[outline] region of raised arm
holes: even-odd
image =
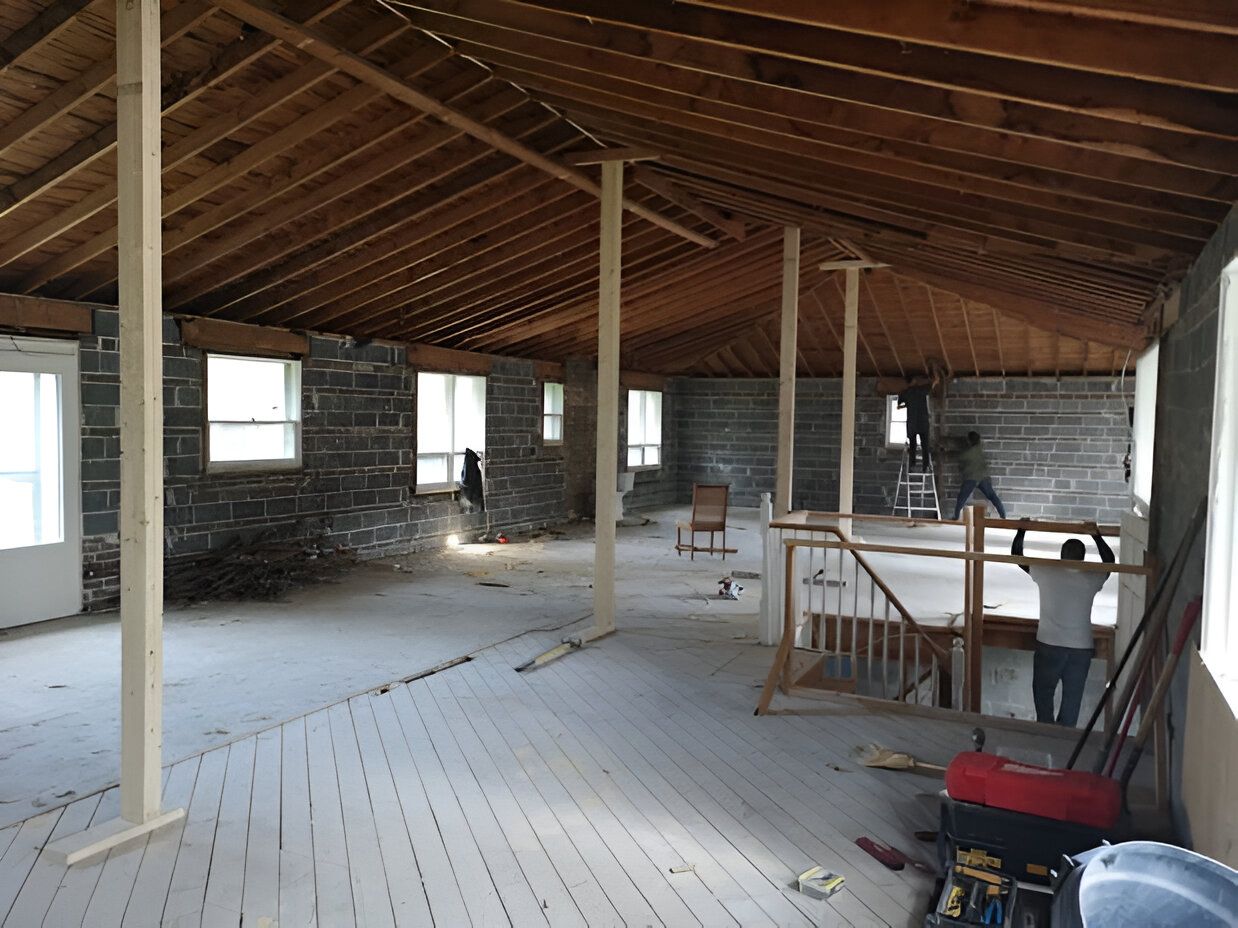
[[[1025,529],[1021,527],[1017,531],[1012,543],[1011,554],[1015,556],[1023,556],[1024,552],[1023,548],[1025,535]],[[1029,565],[1024,564],[1020,564],[1019,567],[1025,572],[1030,574]]]
[[[1089,523],[1092,530],[1092,537],[1097,547],[1102,562],[1107,563],[1115,563],[1115,557],[1113,552],[1106,542],[1098,527],[1095,523]]]

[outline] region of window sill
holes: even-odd
[[[549,448],[561,448],[564,444],[563,440],[553,440],[543,439],[543,446]]]
[[[439,484],[420,486],[415,487],[414,492],[414,496],[453,495],[459,492],[460,488],[459,484],[453,482],[449,484]]]
[[[1236,719],[1238,721],[1238,673],[1232,666],[1233,661],[1225,661],[1218,655],[1213,655],[1200,651],[1199,655],[1200,661],[1204,668],[1212,677],[1214,683]],[[1227,664],[1231,665],[1227,672],[1223,667]]]
[[[657,471],[661,469],[661,464],[656,464],[654,465],[640,465],[630,466],[626,469],[629,473]]]
[[[203,473],[209,476],[224,475],[259,475],[269,473],[285,474],[302,470],[302,462],[298,460],[271,460],[249,461],[208,462]]]

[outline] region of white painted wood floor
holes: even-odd
[[[930,850],[910,837],[914,827],[932,827],[934,778],[862,768],[853,760],[856,747],[872,741],[942,762],[967,745],[968,725],[867,710],[848,702],[800,702],[809,712],[753,718],[754,682],[764,674],[773,651],[732,639],[735,625],[625,631],[527,675],[510,668],[557,638],[536,633],[481,652],[470,662],[417,682],[363,695],[165,769],[165,807],[186,806],[186,821],[67,871],[39,855],[45,842],[118,814],[115,788],[0,830],[0,920],[6,928],[186,926],[626,926],[919,925],[932,881],[913,870],[891,873],[856,848],[853,840],[866,834],[931,860]],[[817,863],[846,875],[846,889],[827,903],[811,900],[788,888],[796,874]]]

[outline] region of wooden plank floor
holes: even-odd
[[[625,631],[527,675],[510,667],[556,640],[553,634],[531,634],[477,653],[473,660],[427,678],[368,693],[165,769],[165,805],[186,807],[185,821],[66,872],[39,853],[47,841],[117,814],[116,790],[96,794],[0,830],[0,921],[4,928],[142,926],[570,926],[918,926],[931,886],[917,871],[890,872],[855,848],[854,839],[868,834],[931,860],[910,832],[932,826],[938,779],[869,769],[855,763],[857,747],[873,742],[909,750],[938,763],[968,746],[969,725],[866,709],[848,701],[795,703],[805,711],[753,718],[756,685],[772,653],[741,639],[726,625]],[[795,874],[817,863],[846,874],[846,890],[824,904],[789,889]]]

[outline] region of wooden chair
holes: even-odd
[[[683,551],[688,550],[693,561],[695,553],[721,553],[724,561],[726,553],[736,553],[737,549],[727,549],[726,544],[726,521],[729,491],[729,485],[711,485],[693,484],[692,516],[688,522],[677,522],[677,533],[676,550],[681,556]],[[711,535],[708,548],[695,545],[695,534],[707,532]],[[714,543],[715,533],[722,533],[722,548],[717,548]],[[690,532],[690,542],[686,544],[682,542],[682,534],[685,530]]]

